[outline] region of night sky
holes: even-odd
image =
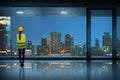
[[[75,45],[79,43],[77,42],[81,42],[83,46],[86,42],[86,17],[77,17],[79,16],[68,17],[52,16],[48,17],[42,16],[44,17],[13,17],[11,18],[12,22],[11,21],[12,30],[11,28],[12,32],[11,31],[12,35],[12,41],[13,43],[16,42],[16,38],[15,36],[17,33],[17,27],[20,25],[24,27],[24,33],[26,33],[27,37],[27,41],[30,40],[34,42],[36,44],[34,45],[39,45],[41,40],[41,38],[45,38],[45,37],[49,38],[49,33],[52,32],[60,32],[61,34],[61,40],[63,43],[65,39],[65,35],[68,34],[73,34],[74,39],[74,43]],[[94,46],[95,40],[95,38],[98,38],[100,43],[100,48],[102,45],[102,36],[104,32],[109,32],[111,36],[112,34],[112,18],[110,17],[92,17],[91,20],[92,21],[91,24],[92,28],[91,29],[91,36],[92,34],[91,39],[91,45]],[[16,44],[13,44],[14,47],[16,47]],[[120,37],[119,35],[118,37]],[[119,24],[118,25],[119,27]]]

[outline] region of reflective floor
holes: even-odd
[[[31,60],[26,61],[24,66],[25,67],[21,68],[18,60],[4,60],[6,61],[0,60],[0,80],[120,80],[120,61],[115,62],[117,63],[113,63],[110,61],[92,61],[91,64],[86,63],[86,61],[68,61],[64,60],[56,61],[45,61],[35,60],[31,61]]]

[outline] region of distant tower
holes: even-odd
[[[7,25],[6,21],[6,17],[0,17],[0,53],[6,53],[6,50],[8,46],[6,45],[8,45],[7,34],[8,34],[6,29]]]
[[[66,52],[70,53],[74,52],[72,51],[74,47],[74,42],[73,35],[71,34],[66,34],[65,37],[65,48]]]
[[[103,37],[103,42],[102,47],[103,45],[103,51],[106,53],[111,53],[112,49],[111,51],[112,47],[112,40],[110,34],[108,32],[104,32]]]
[[[41,43],[42,51],[43,55],[47,55],[48,49],[47,38],[43,38],[41,39]]]
[[[120,39],[117,39],[117,56],[120,56]]]
[[[27,47],[26,48],[32,51],[33,56],[35,52],[35,46],[33,42],[32,41],[28,41],[27,43]]]
[[[41,56],[42,54],[43,56],[42,51],[42,46],[38,45],[37,46],[36,50],[37,48],[37,55]]]
[[[87,49],[87,47],[85,43],[83,46],[83,55],[86,55]]]
[[[60,53],[60,49],[61,37],[61,33],[57,32],[50,32],[50,40],[49,49],[52,54],[55,54]]]
[[[78,56],[83,56],[83,54],[82,43],[80,41],[75,47],[75,55]]]
[[[98,52],[99,49],[99,41],[96,37],[95,42],[95,47]]]

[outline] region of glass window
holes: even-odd
[[[40,33],[41,34],[40,38],[41,38],[40,42],[41,42],[37,47],[37,51],[38,55],[59,56],[83,56],[87,55],[85,54],[86,46],[85,48],[86,40],[86,16],[85,18],[86,13],[85,8],[69,8],[65,7],[59,8],[53,8],[47,7],[49,8],[42,8],[41,13],[42,17],[41,18],[41,25],[42,27]]]
[[[101,57],[105,56],[110,57],[112,56],[112,11],[110,10],[92,10],[91,13],[91,53],[92,57],[95,56],[100,56],[98,57],[103,56]]]
[[[117,11],[117,56],[120,57],[120,8],[118,8]]]
[[[11,52],[13,52],[9,55],[16,56],[18,55],[18,53],[16,39],[16,35],[18,32],[17,30],[18,26],[23,26],[24,28],[23,34],[24,33],[25,33],[27,37],[26,48],[26,54],[24,55],[31,56],[85,56],[86,54],[86,8],[78,7],[74,8],[68,7],[4,7],[0,9],[1,11],[0,15],[10,16],[11,18]],[[7,38],[6,40],[8,40]]]
[[[11,37],[10,34],[11,28],[11,26],[10,21],[11,23],[11,17],[7,16],[0,16],[0,55],[10,55],[11,53],[11,46],[10,42],[11,38],[10,40]]]

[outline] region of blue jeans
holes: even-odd
[[[24,63],[25,55],[25,48],[21,49],[18,49],[19,53],[19,57],[20,63]]]

